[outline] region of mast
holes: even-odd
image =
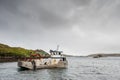
[[[60,50],[59,49],[59,45],[57,45],[57,47],[56,51]]]

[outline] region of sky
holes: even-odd
[[[58,44],[60,46],[58,50],[62,50],[65,54],[74,55],[86,55],[98,53],[120,53],[120,0],[0,0],[0,43],[9,44],[7,45],[21,47],[28,49],[42,49],[48,52],[51,49],[55,50]]]

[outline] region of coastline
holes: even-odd
[[[0,58],[0,63],[7,62],[17,62],[19,60],[15,58]]]

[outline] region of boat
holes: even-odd
[[[62,55],[62,51],[54,50],[50,50],[50,57],[41,57],[39,53],[38,55],[37,53],[30,56],[34,56],[29,58],[23,59],[18,61],[18,67],[32,70],[40,69],[51,68],[67,68],[68,64],[68,62],[65,56]],[[37,56],[36,58],[34,57]]]

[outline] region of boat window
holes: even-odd
[[[59,55],[61,55],[61,52],[59,52]]]
[[[66,58],[63,58],[63,61],[66,61]]]
[[[54,51],[53,54],[54,55],[55,55]]]

